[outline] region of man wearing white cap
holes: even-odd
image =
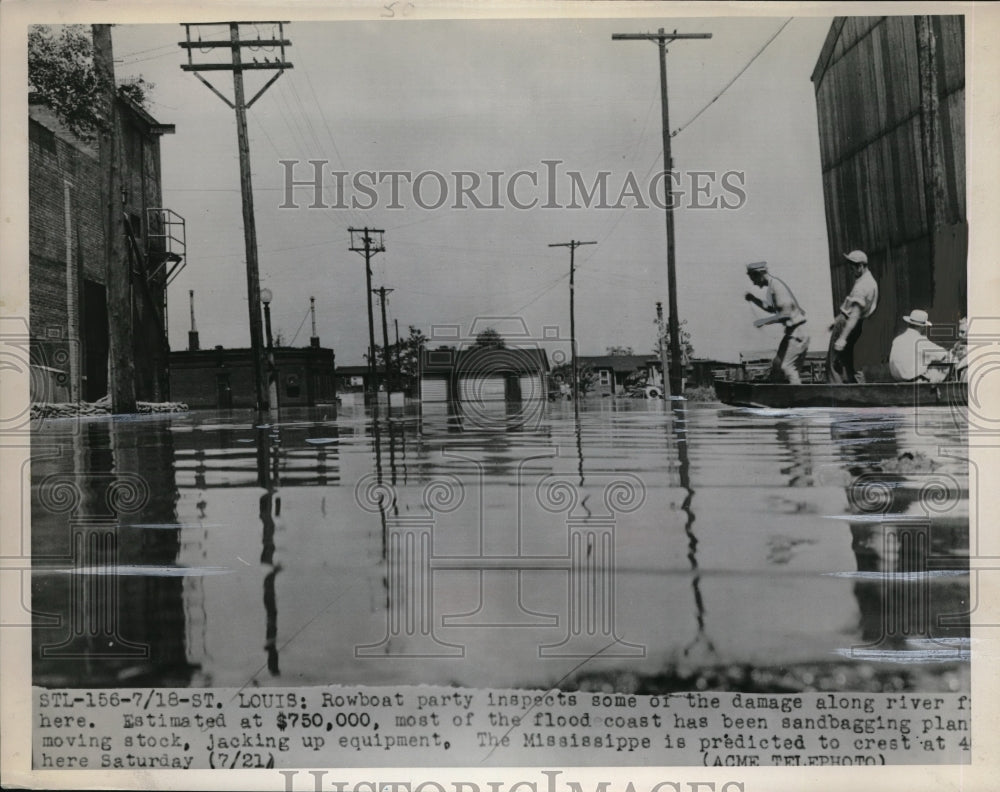
[[[806,316],[789,287],[783,281],[769,273],[766,262],[753,262],[747,265],[747,274],[756,287],[766,287],[766,294],[763,300],[750,292],[746,292],[745,299],[774,315],[755,322],[756,326],[773,323],[783,323],[785,332],[773,362],[773,369],[779,369],[790,384],[801,384],[799,369],[807,353],[810,339],[805,327]]]
[[[832,327],[832,347],[835,359],[831,371],[831,379],[849,382],[857,382],[853,358],[854,347],[861,333],[864,319],[869,318],[877,308],[878,300],[878,285],[868,269],[868,259],[863,251],[855,250],[843,255],[850,266],[854,281],[851,291],[845,299]]]
[[[927,329],[931,327],[926,310],[915,309],[901,319],[910,326],[893,340],[889,360],[890,373],[895,380],[907,382],[940,382],[946,379],[951,367],[951,358],[947,350],[934,343],[925,337]]]

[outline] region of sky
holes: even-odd
[[[273,290],[272,324],[287,344],[309,344],[309,296],[316,297],[318,335],[344,365],[363,363],[368,337],[363,255],[350,251],[349,226],[385,229],[385,251],[372,257],[373,285],[389,287],[390,341],[396,319],[404,336],[410,324],[437,340],[456,324],[464,337],[487,325],[543,343],[550,352],[569,349],[569,248],[548,246],[573,240],[597,242],[575,251],[576,336],[580,355],[603,354],[609,346],[632,346],[637,353],[652,353],[656,342],[655,303],[668,305],[665,212],[651,200],[648,184],[663,168],[657,45],[646,41],[612,41],[612,32],[710,32],[713,38],[673,42],[667,57],[672,155],[683,193],[675,218],[679,318],[686,323],[697,357],[737,360],[740,352],[776,349],[781,329],[752,327],[761,312],[744,301],[746,263],[763,260],[790,285],[811,320],[812,348],[825,348],[832,307],[812,73],[831,18],[761,18],[586,20],[521,20],[292,23],[285,27],[291,68],[256,100],[248,115],[261,285]],[[182,25],[114,26],[113,38],[118,78],[140,75],[154,84],[149,109],[159,121],[177,125],[161,142],[164,204],[186,218],[187,266],[169,288],[169,332],[172,349],[187,347],[188,290],[193,288],[201,347],[249,345],[235,113],[190,73],[182,71]],[[351,185],[362,171],[423,173],[419,189],[400,176],[395,204],[387,178],[374,201]],[[313,208],[313,187],[286,188],[287,159],[296,180],[312,178],[314,159],[323,161],[324,208]],[[456,208],[458,171],[482,182],[475,194],[488,208]],[[572,199],[572,171],[586,190],[606,171],[607,201]],[[232,97],[232,78],[227,71],[204,73],[223,94]],[[264,70],[246,75],[248,98],[273,74]],[[346,173],[346,207],[338,208],[334,170]],[[276,32],[264,24],[243,27],[243,36],[268,38]],[[227,50],[194,53],[196,63],[229,58]],[[228,33],[217,26],[201,30],[205,41]],[[247,58],[275,58],[278,53],[251,49]],[[556,208],[544,208],[554,183]],[[640,197],[626,195],[631,175]],[[441,182],[448,200],[436,209]],[[382,341],[376,304],[376,342]],[[694,178],[706,191],[693,195]]]

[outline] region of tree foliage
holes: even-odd
[[[415,387],[416,380],[419,375],[421,353],[427,346],[428,339],[419,328],[411,325],[409,329],[409,337],[400,340],[398,344],[390,344],[390,363],[394,370],[398,363],[399,370],[396,372],[400,379],[400,385],[405,388],[410,389]],[[379,366],[383,365],[384,359],[383,347],[376,344],[375,353],[375,360]]]
[[[685,327],[687,320],[681,320],[679,323],[679,341],[682,362],[685,366],[694,357],[694,348],[691,339],[691,334]],[[666,322],[664,322],[661,329],[663,340],[663,346],[669,362],[670,356],[670,349],[668,328]],[[652,353],[658,356],[660,354],[658,342],[653,348]]]
[[[578,364],[577,372],[579,395],[584,396],[594,388],[597,381],[597,374],[589,363]],[[552,390],[558,390],[563,381],[572,387],[572,366],[571,361],[552,367],[549,376],[550,383],[555,386]]]
[[[606,354],[610,356],[631,356],[635,354],[633,348],[630,346],[610,346],[606,348]]]
[[[51,109],[72,133],[85,140],[91,140],[108,123],[99,110],[104,106],[103,96],[107,88],[94,67],[94,49],[92,35],[88,29],[80,25],[63,26],[55,29],[42,25],[30,27],[28,35],[28,70],[29,90]],[[122,82],[118,88],[119,94],[145,108],[152,85],[140,76]]]
[[[477,334],[472,349],[502,349],[506,348],[506,343],[502,335],[495,328],[487,328]]]

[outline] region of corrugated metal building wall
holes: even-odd
[[[927,310],[940,331],[950,334],[967,307],[967,223],[965,187],[965,71],[964,20],[963,16],[840,17],[834,20],[812,76],[816,97],[834,307],[836,312],[851,286],[851,276],[842,264],[842,253],[861,248],[868,254],[871,271],[880,285],[880,305],[874,316],[867,320],[855,354],[857,365],[876,375],[887,359],[891,341],[902,326],[900,317],[916,307]]]

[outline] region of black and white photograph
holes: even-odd
[[[25,673],[5,680],[4,732],[23,741],[7,781],[31,788],[168,788],[189,774],[207,787],[382,792],[382,781],[459,792],[623,790],[842,788],[844,767],[911,789],[988,789],[990,686],[996,557],[989,509],[999,323],[993,224],[997,98],[988,54],[998,15],[975,4],[871,5],[708,6],[621,2],[455,8],[401,0],[318,9],[217,3],[142,10],[111,2],[73,8],[15,3],[4,10],[2,405],[4,643]],[[504,769],[504,782],[465,779],[460,768]]]

